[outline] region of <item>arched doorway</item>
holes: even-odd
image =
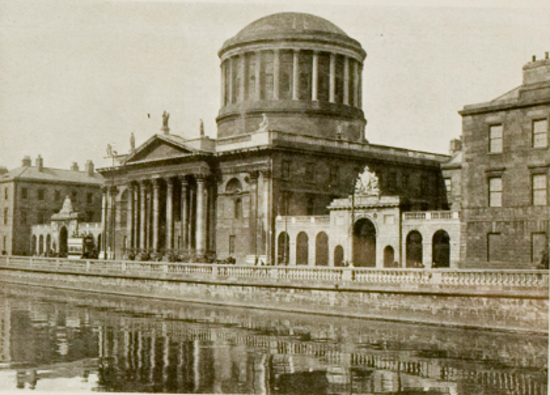
[[[304,232],[300,232],[297,237],[296,256],[296,265],[308,265],[308,242],[309,242],[307,234]]]
[[[420,267],[420,264],[422,264],[423,257],[422,244],[422,235],[417,231],[412,231],[407,235],[406,242],[406,267]]]
[[[43,235],[40,235],[39,238],[38,251],[38,255],[42,255],[44,251],[44,239]]]
[[[60,230],[59,239],[59,255],[62,257],[66,257],[68,254],[68,233],[67,229],[64,225]]]
[[[341,245],[337,245],[335,248],[334,253],[334,266],[339,267],[345,266],[344,265],[344,251],[342,246]]]
[[[319,232],[316,238],[315,263],[316,266],[328,266],[329,251],[328,242],[328,235],[324,232]]]
[[[290,242],[288,233],[284,232],[280,232],[278,239],[277,260],[278,265],[279,264],[288,264],[289,260],[289,246]]]
[[[394,265],[394,258],[395,260],[394,253],[394,249],[393,247],[388,245],[384,249],[384,267],[397,267],[395,266]]]
[[[434,235],[432,241],[432,260],[436,267],[450,267],[450,237],[446,231],[442,230],[438,230]]]
[[[364,218],[355,223],[353,231],[353,264],[357,267],[376,267],[376,230],[373,223],[369,220]]]
[[[37,242],[37,238],[36,235],[34,235],[32,236],[31,249],[31,255],[36,255]]]

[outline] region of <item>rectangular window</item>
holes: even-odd
[[[312,163],[310,163],[306,165],[305,174],[305,181],[309,183],[314,183],[315,181],[314,174],[315,176],[314,169],[314,164]]]
[[[339,181],[338,172],[339,168],[335,166],[331,166],[333,167],[330,167],[330,177],[329,182],[331,186],[335,186],[338,185]]]
[[[489,153],[502,153],[503,149],[503,125],[493,125],[489,127]]]
[[[72,191],[72,194],[71,201],[73,204],[76,203],[77,197],[77,193],[76,191]]]
[[[490,262],[495,261],[499,261],[503,253],[502,249],[501,240],[501,233],[489,233],[487,236],[487,261]]]
[[[281,167],[281,177],[284,178],[289,178],[290,176],[290,161],[283,161]]]
[[[234,254],[235,252],[235,235],[230,235],[229,238],[229,254]]]
[[[87,193],[87,204],[92,204],[93,202],[93,193]]]
[[[282,215],[289,215],[290,201],[290,197],[289,192],[283,192],[282,203]]]
[[[242,216],[242,200],[239,198],[234,200],[234,218],[236,219],[240,219]]]
[[[533,174],[532,177],[532,204],[536,206],[542,205],[544,207],[547,203],[547,174]]]
[[[7,225],[8,223],[8,208],[5,208],[4,211],[4,217],[3,221],[4,225]]]
[[[37,216],[38,216],[37,220],[38,224],[43,224],[44,222],[44,213],[40,212],[38,212]]]
[[[542,232],[538,233],[531,233],[531,262],[535,263],[540,261],[543,253],[547,247],[547,242],[546,233]]]
[[[4,193],[5,195],[5,200],[6,200],[8,199],[9,189],[8,187],[5,187]]]
[[[21,223],[23,224],[27,224],[27,215],[25,211],[22,211],[21,214]]]
[[[409,185],[409,174],[407,173],[403,173],[401,179],[401,185],[403,189],[407,189]]]
[[[542,120],[537,120],[533,121],[532,126],[532,144],[533,148],[546,148],[548,145],[548,122],[547,118]]]
[[[21,191],[21,198],[23,199],[27,199],[28,197],[28,189],[26,188],[22,188]]]
[[[388,175],[388,181],[387,181],[389,189],[391,190],[395,190],[396,188],[396,183],[397,177],[396,172],[389,172]]]
[[[38,192],[38,200],[44,200],[45,196],[45,191],[44,189],[40,189],[36,192]]]
[[[55,195],[54,197],[55,201],[57,201],[61,200],[61,192],[58,190],[55,191]]]
[[[6,253],[7,237],[5,236],[3,236],[3,249],[2,253],[4,254]]]
[[[489,207],[502,207],[502,177],[493,177],[489,179]]]
[[[452,179],[450,178],[446,178],[444,179],[446,191],[449,194],[453,193],[452,192]]]

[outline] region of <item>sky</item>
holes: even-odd
[[[109,166],[105,147],[111,143],[120,154],[130,149],[129,139],[133,131],[138,146],[160,130],[163,111],[170,112],[170,132],[188,138],[198,138],[200,118],[204,120],[206,134],[215,138],[220,99],[220,73],[217,52],[224,42],[256,19],[278,12],[306,12],[328,19],[361,43],[367,54],[363,74],[363,108],[367,122],[366,138],[373,143],[447,154],[450,140],[461,135],[461,118],[458,111],[468,104],[489,101],[522,84],[522,67],[535,55],[539,60],[550,47],[550,5],[545,1],[374,1],[286,1],[271,2],[235,1],[176,1],[0,0],[0,165],[12,169],[21,165],[21,159],[27,154],[34,160],[40,153],[46,167],[68,168],[76,161],[82,170],[86,159],[92,159],[97,167]]]

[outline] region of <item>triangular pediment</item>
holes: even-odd
[[[171,136],[163,136],[157,135],[154,136],[139,147],[126,159],[125,163],[131,163],[145,161],[157,160],[183,156],[192,154],[196,152],[193,148],[187,147],[182,139]]]

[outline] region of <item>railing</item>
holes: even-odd
[[[97,260],[89,260],[10,256],[0,256],[0,268],[30,269],[35,271],[102,274],[149,277],[157,277],[179,279],[187,277],[206,279],[229,279],[234,278],[279,281],[298,281],[305,282],[309,285],[328,283],[364,284],[390,286],[400,285],[419,286],[423,285],[444,286],[451,288],[520,288],[524,290],[547,290],[549,285],[549,272],[545,270],[523,270],[421,269],[392,269],[325,267],[267,266],[224,265],[214,264]]]
[[[445,220],[460,219],[460,213],[456,211],[432,211],[430,212],[406,212],[403,214],[403,218],[405,221],[414,220],[424,220],[428,221],[433,220]]]

